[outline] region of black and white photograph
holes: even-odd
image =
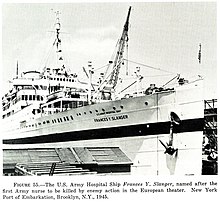
[[[177,177],[213,176],[218,175],[217,105],[217,3],[213,1],[191,2],[147,2],[66,2],[2,3],[2,74],[1,85],[2,107],[1,129],[2,147],[2,175],[5,179],[13,177],[18,179],[22,176],[43,177],[51,176],[55,179],[68,176],[71,180],[79,177],[98,178],[116,177],[124,179],[137,176],[150,177],[166,176]],[[215,188],[206,185],[215,186],[215,182],[202,182],[193,185],[193,182],[163,183],[153,181],[142,185],[116,182],[96,185],[103,188],[107,186],[118,187],[114,192],[127,192],[121,187],[141,186],[137,192],[150,192],[150,188],[157,187],[154,192],[168,192],[196,192],[192,186],[199,186],[202,192],[215,192]],[[96,199],[109,199],[108,194],[102,192]],[[4,199],[15,199],[10,197],[3,189]],[[94,199],[90,195],[73,199]],[[66,181],[61,185],[67,188],[72,187]],[[14,182],[13,188],[19,187],[20,183]],[[51,199],[71,199],[57,196]],[[94,185],[87,181],[87,187]],[[33,183],[29,187],[34,186],[39,184]]]

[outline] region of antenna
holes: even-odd
[[[198,56],[199,64],[201,64],[201,42],[199,45],[199,51]]]
[[[16,80],[18,77],[18,61],[17,59],[16,72]]]

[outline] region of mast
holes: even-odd
[[[57,66],[58,70],[61,66],[62,67],[61,70],[64,70],[65,67],[63,63],[63,58],[61,45],[60,32],[61,28],[60,17],[59,18],[60,12],[58,11],[55,12],[56,16],[56,20],[55,27],[56,37],[54,42],[53,45],[56,45],[57,62],[58,68]]]
[[[91,104],[92,102],[92,88],[91,90],[92,84],[92,75],[94,72],[92,66],[92,62],[90,61],[88,61],[89,75],[89,79],[88,86],[89,84],[88,89],[88,104]]]

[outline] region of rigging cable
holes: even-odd
[[[108,66],[109,64],[102,66],[94,70],[95,71],[97,71],[103,68]]]
[[[126,59],[123,60],[125,60],[132,63],[146,67],[152,69],[165,72],[169,73],[173,73],[174,75],[174,72],[169,71],[162,69],[154,67],[140,63],[130,60]],[[176,74],[176,73],[175,72],[175,74]]]
[[[180,77],[180,75],[178,74],[170,80],[162,86],[162,88],[168,84],[175,79]]]

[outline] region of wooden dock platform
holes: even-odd
[[[77,147],[73,148],[38,148],[16,149],[3,149],[3,171],[4,175],[33,175],[37,176],[52,175],[81,175],[88,174],[111,173],[115,173],[130,172],[130,167],[132,163],[128,157],[117,147]]]

